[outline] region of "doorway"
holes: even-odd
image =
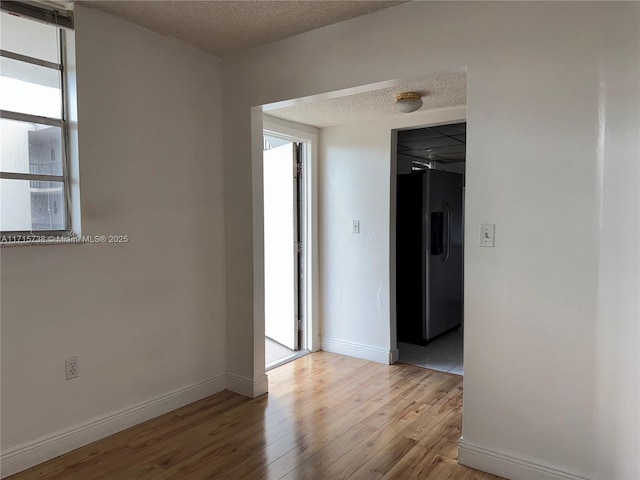
[[[464,300],[463,290],[464,200],[464,182],[466,159],[466,122],[408,130],[397,131],[396,226],[396,301],[399,358],[401,362],[459,375],[463,375],[463,322]]]
[[[304,305],[303,242],[304,220],[303,212],[304,188],[303,179],[304,143],[264,132],[263,164],[264,250],[265,299],[265,361],[266,369],[270,369],[299,357],[304,353]]]

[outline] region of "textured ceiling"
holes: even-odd
[[[388,88],[311,103],[267,111],[267,115],[295,122],[322,128],[337,125],[358,122],[396,115],[412,115],[399,113],[395,108],[395,98],[398,93],[410,91],[415,91],[423,94],[423,107],[417,112],[446,107],[466,105],[466,73],[457,75],[411,83],[403,86]]]
[[[404,3],[405,1],[329,0],[278,1],[260,0],[230,1],[164,1],[154,0],[132,1],[101,1],[86,0],[76,2],[119,17],[158,33],[181,40],[219,57],[229,56],[248,49],[267,44],[322,27]]]

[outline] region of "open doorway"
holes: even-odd
[[[264,132],[263,172],[265,307],[265,366],[269,369],[299,357],[305,348],[304,331],[304,313],[303,236],[304,222],[303,211],[304,188],[302,177],[305,143]]]
[[[397,147],[396,253],[397,329],[399,358],[401,362],[441,371],[463,375],[463,311],[464,179],[466,156],[466,122],[415,129],[398,131]]]
[[[322,350],[385,363],[398,362],[396,311],[395,256],[396,152],[398,131],[421,126],[464,121],[466,114],[466,75],[460,71],[440,77],[401,79],[304,98],[283,101],[255,108],[251,115],[254,126],[252,144],[254,168],[262,164],[262,151],[258,157],[259,140],[264,132],[284,133],[295,140],[313,138],[310,142],[314,159],[303,171],[310,201],[304,209],[308,219],[308,238],[311,242],[304,265],[309,279],[307,315],[309,327],[305,337],[310,351]],[[408,115],[399,113],[393,106],[398,93],[408,91],[425,92],[422,110]],[[261,248],[253,262],[259,271],[265,267]],[[261,220],[254,231],[255,241],[262,242],[264,237]],[[262,301],[265,288],[261,282],[255,282],[258,304]],[[263,346],[264,331],[258,328],[254,351]],[[262,198],[262,181],[254,185],[254,194]],[[257,131],[258,115],[262,115],[262,130]],[[321,322],[318,313],[320,302],[323,312]],[[319,296],[320,283],[323,289],[321,302]]]

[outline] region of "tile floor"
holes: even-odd
[[[398,345],[400,362],[440,371],[447,372],[459,375],[463,375],[463,338],[462,329],[457,329],[425,346],[422,346],[399,342]]]

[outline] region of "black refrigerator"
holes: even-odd
[[[397,335],[400,342],[424,345],[438,337],[460,326],[463,319],[463,175],[432,169],[428,169],[397,176],[396,260]]]

